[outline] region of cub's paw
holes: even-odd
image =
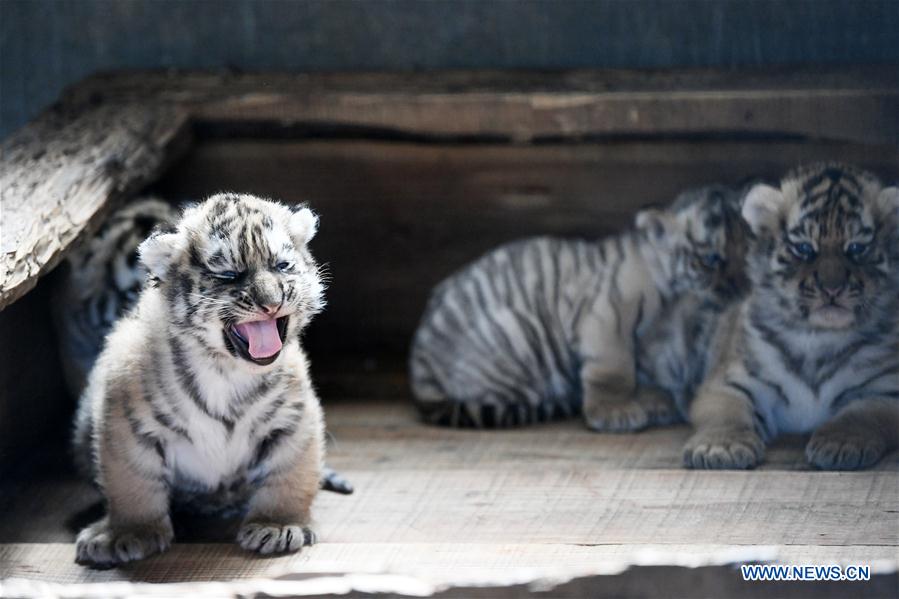
[[[145,558],[151,555],[165,551],[169,548],[174,537],[170,519],[167,517],[155,523],[143,524],[130,526],[112,527],[106,517],[82,530],[76,539],[76,563],[99,569],[111,568],[121,564]]]
[[[250,522],[243,525],[239,531],[237,537],[238,544],[244,549],[266,555],[276,553],[285,553],[298,551],[305,545],[313,545],[316,541],[316,535],[310,528],[295,524],[284,525],[270,522]]]
[[[864,433],[855,431],[827,429],[814,432],[806,448],[806,456],[809,463],[821,469],[830,470],[853,470],[865,468],[874,464],[886,453],[887,447],[883,439],[872,431]]]
[[[585,402],[584,411],[584,416],[587,426],[593,430],[601,432],[610,432],[621,433],[638,431],[645,428],[651,424],[651,415],[643,405],[630,398],[620,398],[604,397],[595,401]]]
[[[647,388],[638,388],[636,396],[636,400],[646,411],[649,417],[649,425],[669,425],[679,421],[680,417],[673,399],[665,392],[657,389]]]
[[[685,467],[696,469],[750,469],[759,464],[763,458],[765,449],[763,440],[754,431],[742,428],[719,427],[697,431],[687,442],[684,448],[683,458]]]

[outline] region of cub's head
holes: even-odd
[[[718,185],[714,185],[685,191],[665,210],[644,210],[637,214],[636,225],[659,258],[667,279],[676,293],[688,292],[717,303],[725,303],[742,295],[747,289],[748,280],[745,275],[744,258],[748,232],[740,216],[742,191]]]
[[[799,168],[787,174],[778,187],[759,185],[752,188],[745,199],[743,214],[756,236],[749,260],[751,277],[761,299],[787,319],[815,329],[841,330],[878,322],[895,308],[899,285],[899,192],[896,187],[885,187],[873,174],[845,165],[830,163]]]
[[[299,331],[323,306],[323,286],[319,270],[306,247],[317,229],[317,217],[306,207],[289,208],[281,204],[248,195],[218,194],[186,210],[172,231],[158,231],[140,245],[139,254],[154,284],[164,295],[172,325],[187,333],[211,353],[228,355],[258,365],[268,365],[276,360],[285,341],[296,338]]]

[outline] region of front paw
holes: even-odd
[[[238,544],[244,549],[266,555],[276,553],[285,553],[298,551],[305,545],[313,545],[316,541],[316,535],[310,528],[297,524],[289,524],[285,525],[269,522],[250,522],[243,525],[238,533],[237,540]]]
[[[865,468],[874,464],[886,453],[887,447],[883,439],[872,431],[860,432],[849,430],[828,429],[824,428],[817,431],[813,434],[806,448],[806,456],[809,463],[821,469],[830,470],[853,470]]]
[[[154,523],[112,527],[106,517],[79,532],[76,542],[76,563],[100,569],[111,568],[121,564],[145,558],[151,555],[165,551],[169,548],[174,536],[170,520],[167,516]]]
[[[684,448],[683,457],[685,467],[696,469],[751,469],[760,463],[764,456],[764,442],[754,431],[742,428],[719,427],[697,431],[687,442]]]
[[[651,422],[651,415],[644,406],[630,398],[622,398],[605,396],[600,399],[585,402],[584,411],[585,422],[590,429],[601,432],[625,433],[638,431],[647,427]]]

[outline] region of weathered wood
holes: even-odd
[[[125,568],[101,571],[91,570],[74,564],[74,545],[70,543],[0,543],[0,580],[14,577],[43,582],[77,584],[120,582],[175,583],[209,581],[218,582],[265,579],[296,580],[329,573],[384,574],[413,577],[425,587],[445,585],[487,585],[512,584],[544,579],[560,581],[568,578],[595,575],[610,576],[630,566],[675,565],[691,569],[700,564],[722,564],[751,560],[788,564],[820,564],[857,565],[866,560],[874,576],[894,573],[895,549],[888,547],[827,547],[792,545],[767,545],[754,548],[720,544],[648,545],[491,544],[487,543],[332,543],[326,541],[295,555],[263,559],[251,558],[233,544],[175,544],[167,553]],[[194,586],[192,594],[183,588],[177,596],[196,596],[202,589]],[[739,572],[730,567],[725,570],[730,578],[740,578]],[[669,597],[673,595],[657,593],[649,596]],[[104,596],[115,595],[108,587]]]
[[[190,106],[195,119],[225,126],[256,124],[282,130],[366,129],[413,137],[490,139],[522,141],[620,136],[695,136],[728,134],[804,137],[873,143],[899,143],[899,77],[889,68],[842,70],[810,68],[740,72],[700,70],[636,71],[479,72],[331,74],[204,74],[128,73],[93,77],[71,91],[66,99],[73,103],[89,101],[131,101],[146,97]]]
[[[795,137],[899,145],[899,79],[894,70],[871,68],[852,71],[796,69],[769,73],[599,71],[503,73],[238,75],[149,73],[122,73],[91,78],[68,91],[62,103],[16,134],[3,145],[0,177],[3,213],[0,272],[0,309],[33,287],[37,278],[53,267],[78,235],[91,228],[110,204],[157,177],[192,122],[201,132],[230,135],[405,137],[418,140],[571,141],[600,138],[761,136],[776,139]]]
[[[523,94],[550,91],[565,93],[590,93],[698,91],[769,90],[774,92],[788,90],[844,90],[848,89],[899,90],[899,74],[889,65],[878,65],[847,68],[815,66],[745,69],[589,69],[509,70],[488,69],[417,72],[318,72],[296,73],[273,72],[261,73],[154,70],[112,71],[93,75],[66,90],[62,98],[65,103],[132,100],[146,94],[171,102],[206,101],[244,96],[250,94],[262,99],[272,94],[296,94],[324,92],[378,94],[519,93]]]
[[[177,542],[172,552],[123,569],[97,573],[71,564],[74,532],[98,513],[89,509],[100,499],[96,491],[57,467],[37,467],[29,478],[7,481],[0,490],[0,576],[18,576],[57,582],[128,580],[175,581],[272,577],[288,573],[384,571],[418,577],[430,583],[507,582],[517,573],[527,579],[541,576],[609,573],[632,564],[698,565],[757,559],[785,563],[870,564],[875,571],[894,572],[898,568],[899,519],[895,497],[899,496],[899,456],[892,454],[876,470],[856,473],[813,472],[803,461],[801,438],[775,444],[763,469],[752,472],[693,472],[680,469],[677,456],[689,431],[682,427],[633,435],[602,435],[589,432],[577,421],[508,432],[455,431],[419,425],[409,403],[340,400],[326,404],[329,427],[335,439],[328,460],[353,480],[358,491],[350,497],[321,494],[314,509],[321,544],[298,555],[272,560],[249,559],[231,543],[238,522],[183,516],[176,520]]]
[[[52,269],[72,242],[85,230],[91,230],[110,207],[157,177],[165,165],[175,158],[186,129],[186,114],[171,105],[149,102],[137,104],[102,104],[84,110],[52,109],[3,143],[0,169],[0,310],[34,287],[38,277]]]
[[[201,143],[156,186],[161,195],[176,199],[198,199],[223,189],[259,193],[291,202],[308,201],[321,215],[321,233],[312,241],[315,257],[328,265],[332,280],[327,293],[328,309],[314,321],[306,338],[315,365],[336,355],[359,354],[382,360],[386,352],[403,356],[431,288],[445,276],[498,244],[523,236],[542,234],[593,237],[609,234],[628,226],[639,207],[668,201],[687,186],[716,182],[736,183],[750,175],[777,177],[797,163],[835,158],[865,166],[888,178],[899,178],[899,147],[819,142],[724,141],[695,143],[679,141],[618,141],[613,143],[521,146],[496,144],[454,145],[359,141],[259,141],[220,140]],[[345,381],[345,393],[355,395],[356,391]]]

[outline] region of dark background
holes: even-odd
[[[63,87],[97,70],[121,68],[179,68],[265,70],[397,70],[463,68],[539,68],[612,67],[635,68],[696,67],[750,67],[805,64],[899,64],[899,0],[559,0],[555,1],[471,0],[307,0],[0,0],[0,136],[5,136],[58,97]]]

